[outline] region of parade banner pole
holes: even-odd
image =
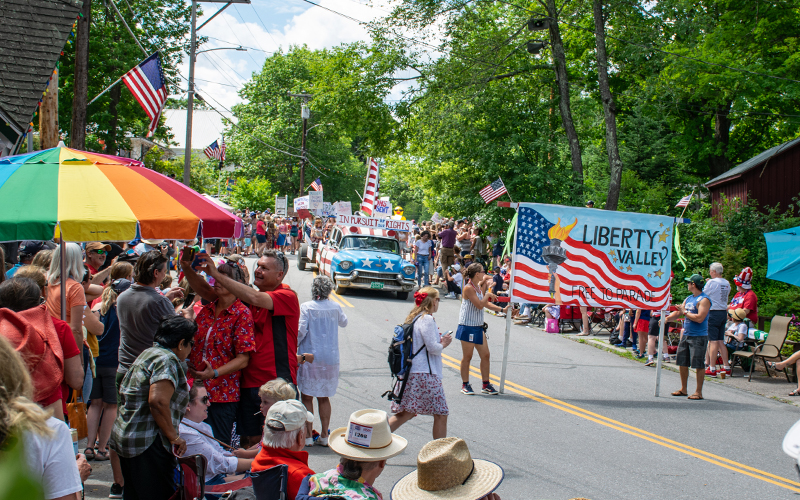
[[[506,376],[508,356],[509,349],[513,307],[511,309],[506,311],[506,323],[504,345],[501,373],[499,392],[504,395],[504,388]],[[514,274],[512,271],[508,292],[509,299],[513,296],[514,280]],[[517,221],[513,227],[515,244],[514,247],[516,251],[516,239],[518,235],[517,226],[519,222]],[[511,269],[514,270],[515,252],[511,252],[512,260]],[[502,202],[498,202],[498,206],[503,206]],[[518,206],[514,206],[515,210]]]
[[[666,318],[669,313],[669,308],[666,310],[662,310],[661,314],[658,339],[656,356],[657,356],[656,370],[655,397],[659,397],[661,377],[661,373],[663,354],[662,354],[666,322]]]

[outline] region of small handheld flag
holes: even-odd
[[[323,189],[320,178],[319,177],[311,183],[310,187],[312,188],[316,191],[322,191]]]
[[[508,193],[501,178],[499,178],[493,182],[489,185],[482,189],[479,193],[484,200],[487,204],[502,195]]]
[[[123,76],[122,80],[130,90],[151,120],[147,137],[152,135],[157,126],[167,98],[167,91],[159,54],[156,52],[140,63]]]
[[[692,194],[691,194],[684,197],[679,201],[675,207],[678,208],[684,207],[684,208],[688,206],[692,197]]]

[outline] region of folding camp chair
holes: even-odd
[[[761,358],[767,371],[767,375],[771,377],[766,358],[778,358],[783,361],[780,351],[786,339],[791,318],[778,316],[774,316],[771,321],[770,330],[764,343],[757,346],[752,352],[746,351],[735,351],[732,356],[735,364],[736,357],[750,359],[750,367],[748,381],[752,379],[752,372],[757,358]],[[787,381],[791,383],[788,373],[784,367],[784,373],[787,377]]]
[[[203,500],[205,493],[205,473],[207,465],[207,459],[202,455],[192,455],[178,458],[178,488],[169,500]]]
[[[608,308],[596,308],[587,314],[589,314],[589,319],[590,329],[594,335],[605,332],[610,335],[616,327],[618,321],[620,309]]]
[[[257,500],[286,500],[288,476],[288,465],[282,464],[266,470],[251,474],[253,486]]]
[[[580,308],[576,306],[568,306],[560,305],[559,332],[564,334],[564,328],[568,326],[574,331],[580,331],[582,327],[582,318]]]

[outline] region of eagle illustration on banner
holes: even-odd
[[[513,302],[613,307],[658,310],[670,304],[672,234],[674,218],[663,216],[529,203],[519,203],[511,295]]]

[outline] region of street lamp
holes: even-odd
[[[242,47],[234,48],[228,48],[206,49],[197,53],[197,39],[196,32],[203,27],[233,3],[250,4],[251,0],[192,0],[191,13],[191,31],[190,38],[188,92],[187,99],[187,119],[184,161],[183,183],[188,187],[190,183],[191,149],[193,102],[195,93],[194,86],[194,76],[195,62],[197,54],[201,52],[230,49],[240,51],[247,50]],[[198,27],[196,26],[197,2],[216,3],[225,3],[222,7]]]
[[[237,47],[221,47],[209,49],[198,51],[195,52],[195,59],[198,54],[200,54],[206,52],[214,51],[219,50],[228,50],[243,51],[247,51],[247,48],[245,48],[241,46]]]
[[[318,126],[324,125],[328,126],[332,126],[335,124],[331,123],[321,123],[319,124],[313,125],[313,126],[308,128],[305,133],[307,135],[309,131]]]

